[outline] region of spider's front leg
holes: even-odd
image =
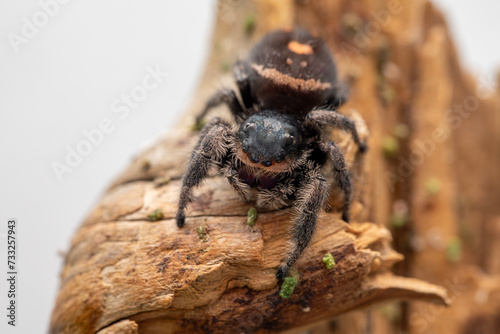
[[[195,148],[182,180],[182,185],[180,193],[179,206],[176,217],[177,226],[182,227],[185,222],[185,209],[187,205],[192,199],[192,189],[200,184],[203,179],[207,176],[210,168],[213,164],[220,163],[229,155],[229,143],[233,135],[230,126],[217,117],[207,124],[202,130],[199,141]]]
[[[289,274],[290,270],[310,243],[316,227],[317,217],[327,197],[328,189],[328,185],[326,179],[320,174],[318,166],[307,169],[305,179],[301,182],[302,186],[296,190],[297,201],[294,206],[294,210],[297,214],[293,231],[293,250],[287,258],[285,264],[281,265],[276,273],[276,277],[282,281]]]
[[[332,110],[312,110],[307,116],[307,121],[313,123],[325,125],[330,125],[335,127],[341,129],[349,131],[352,135],[353,139],[358,146],[360,152],[364,152],[368,149],[366,142],[360,140],[355,124],[353,120]]]

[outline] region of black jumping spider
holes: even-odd
[[[239,128],[233,131],[230,125],[218,118],[212,120],[201,131],[199,141],[194,150],[183,179],[176,221],[179,228],[185,224],[185,208],[192,198],[192,189],[206,177],[211,166],[216,166],[242,198],[247,201],[251,199],[251,188],[258,188],[257,205],[261,207],[280,208],[286,205],[288,200],[294,200],[295,222],[293,233],[293,249],[283,265],[279,267],[276,276],[280,279],[284,278],[309,244],[316,226],[317,216],[327,197],[329,185],[319,170],[328,161],[332,162],[337,183],[344,194],[344,202],[342,210],[342,219],[348,222],[352,188],[350,178],[342,152],[334,142],[323,140],[321,136],[321,126],[326,125],[348,130],[363,153],[367,147],[359,138],[353,121],[335,111],[346,99],[347,91],[337,80],[336,66],[326,45],[302,29],[276,31],[267,35],[255,45],[246,61],[238,61],[234,66],[234,75],[242,101],[242,105],[233,90],[221,89],[208,101],[204,110],[198,117],[199,122],[210,109],[223,103],[229,107]]]

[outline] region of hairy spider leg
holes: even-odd
[[[246,67],[244,62],[238,60],[233,67],[233,73],[236,80],[236,83],[245,107],[243,108],[234,91],[227,88],[220,89],[209,99],[201,113],[197,116],[196,121],[198,124],[203,119],[210,110],[224,103],[227,105],[232,114],[235,119],[241,122],[247,115],[246,109],[252,108],[254,102],[251,96],[250,87]]]
[[[207,176],[211,166],[215,164],[220,163],[227,158],[229,150],[229,141],[232,135],[231,127],[219,118],[215,118],[204,127],[198,143],[196,146],[183,177],[181,189],[180,193],[179,206],[176,217],[177,226],[182,227],[185,222],[185,209],[187,205],[192,199],[192,189],[200,184]]]
[[[320,150],[324,152],[328,157],[333,164],[333,168],[334,176],[336,180],[337,184],[342,191],[344,195],[344,202],[342,210],[342,219],[348,223],[350,219],[350,209],[352,198],[352,185],[349,172],[347,167],[343,153],[339,147],[333,142],[322,142],[319,146]]]
[[[335,110],[347,102],[348,99],[350,94],[349,89],[349,87],[347,83],[342,81],[337,81],[334,86],[332,90],[333,90],[333,92],[331,96],[328,100],[326,104],[326,109],[330,109]]]
[[[323,206],[328,194],[328,185],[326,179],[318,172],[320,167],[308,162],[305,172],[305,176],[296,192],[297,200],[294,205],[294,210],[297,214],[294,224],[292,241],[293,243],[293,248],[286,260],[285,264],[281,265],[276,273],[276,277],[281,280],[288,276],[291,269],[310,243],[316,227],[317,217],[319,212]]]
[[[359,147],[359,151],[363,153],[367,150],[367,145],[365,142],[360,140],[354,121],[346,116],[342,115],[337,112],[332,110],[328,110],[318,109],[310,112],[307,116],[307,121],[318,124],[325,125],[330,125],[337,128],[349,131],[352,135],[353,139],[358,146]]]
[[[206,115],[211,109],[216,107],[222,104],[226,104],[234,116],[235,118],[239,118],[244,117],[244,111],[239,102],[234,91],[230,89],[224,88],[217,91],[207,102],[203,110],[196,118],[197,123],[201,122]]]
[[[247,110],[251,108],[255,102],[252,97],[250,85],[249,78],[247,63],[243,61],[239,60],[233,65],[233,74],[244,105]]]

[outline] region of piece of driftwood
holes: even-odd
[[[369,223],[353,223],[348,226],[340,221],[337,214],[326,214],[322,217],[316,239],[299,266],[301,275],[299,284],[289,301],[280,297],[275,272],[286,251],[290,216],[287,210],[259,214],[256,226],[252,229],[246,225],[246,214],[250,205],[241,203],[222,178],[215,177],[208,180],[198,193],[185,228],[178,230],[173,219],[179,186],[179,180],[173,180],[167,185],[157,188],[153,181],[135,181],[113,188],[85,222],[75,237],[62,274],[62,287],[54,315],[52,332],[94,332],[124,319],[134,320],[144,332],[151,331],[196,333],[209,329],[214,332],[230,332],[238,329],[272,331],[303,325],[378,301],[394,298],[417,298],[447,302],[444,289],[413,279],[394,276],[385,271],[394,263],[402,258],[389,248],[390,234],[385,228]],[[330,251],[338,264],[331,270],[326,270],[321,258]],[[158,222],[148,222],[147,215],[158,207],[163,209],[165,217]],[[206,235],[200,236],[196,229],[201,226],[206,227]]]
[[[446,244],[458,235],[453,190],[457,186],[454,173],[476,163],[465,161],[455,164],[446,158],[452,151],[470,155],[470,145],[452,135],[428,158],[429,164],[419,165],[409,176],[398,173],[398,154],[406,156],[414,149],[414,138],[429,138],[429,129],[438,125],[449,105],[458,99],[456,73],[442,67],[457,61],[441,16],[425,1],[326,0],[308,1],[276,0],[220,0],[210,57],[195,101],[177,127],[136,158],[116,180],[76,233],[62,271],[60,292],[53,310],[50,333],[271,333],[302,327],[386,300],[413,299],[429,302],[415,304],[396,325],[384,320],[372,333],[408,332],[421,333],[435,329],[444,333],[447,325],[454,329],[469,321],[464,316],[454,324],[435,323],[438,314],[450,319],[461,311],[451,307],[445,311],[439,306],[462,300],[465,307],[480,290],[492,295],[500,290],[494,277],[484,276],[475,266],[460,267],[447,260]],[[243,203],[222,177],[213,174],[195,193],[195,199],[187,211],[186,227],[178,229],[173,218],[177,207],[181,175],[197,136],[191,129],[195,113],[201,109],[205,100],[222,83],[231,82],[226,66],[241,57],[265,31],[296,25],[304,27],[325,39],[334,52],[342,78],[351,83],[352,97],[342,111],[356,120],[359,130],[371,148],[365,157],[358,155],[349,135],[332,131],[332,136],[343,149],[354,176],[356,192],[352,215],[354,222],[348,225],[340,220],[338,192],[333,186],[328,210],[320,216],[314,241],[298,263],[299,283],[289,300],[281,298],[275,272],[287,252],[291,218],[290,210],[260,210],[255,227],[246,226],[247,214],[253,203]],[[408,257],[396,270],[404,275],[414,275],[420,279],[400,277],[390,272],[392,266],[404,258],[391,247],[391,232],[385,225],[394,220],[394,201],[399,199],[413,211],[400,217],[406,225],[395,232],[396,247]],[[435,224],[446,246],[415,249],[407,241],[417,235],[425,235]],[[365,318],[355,312],[340,319],[337,327],[343,333],[354,333],[356,327],[347,324],[364,324]],[[387,137],[401,123],[408,124],[406,137],[401,135],[405,128],[399,127],[399,148],[395,151]],[[421,192],[432,177],[438,178],[440,190],[430,198]],[[479,187],[470,179],[459,181],[460,190],[479,196]],[[488,210],[495,217],[493,208],[479,208],[473,203],[464,205],[467,218]],[[473,312],[476,316],[494,313],[495,304],[492,298]],[[335,268],[327,270],[321,259],[330,252],[336,261]],[[496,257],[488,256],[484,260],[490,268],[499,268]],[[160,209],[163,215],[156,222],[147,217]],[[498,241],[489,237],[488,247],[498,250]],[[455,131],[466,137],[470,135],[465,125]],[[230,119],[222,107],[213,113]],[[481,104],[498,104],[498,100],[481,99]],[[448,299],[445,289],[424,280],[445,286],[452,293]],[[495,236],[499,228],[489,228]]]

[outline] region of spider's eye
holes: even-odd
[[[252,155],[250,155],[249,158],[250,161],[254,163],[257,163],[258,161],[259,160]]]
[[[244,126],[244,130],[248,130],[250,127],[254,127],[256,125],[253,123],[248,123]]]
[[[261,164],[266,167],[268,167],[272,165],[272,162],[270,161],[263,161]]]
[[[286,144],[290,145],[295,143],[295,137],[289,134],[290,133],[285,133],[283,137],[285,138],[285,140]]]
[[[282,161],[282,159],[279,159],[279,158],[274,161],[277,163],[281,163]]]

